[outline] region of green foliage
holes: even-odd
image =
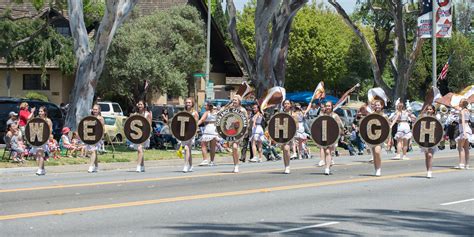
[[[184,96],[187,92],[187,81],[194,72],[201,71],[205,61],[205,39],[204,26],[197,10],[190,6],[182,5],[162,11],[158,11],[151,15],[139,18],[123,25],[118,31],[109,50],[103,74],[98,86],[98,92],[104,96],[118,96],[127,97],[131,101],[139,97],[140,89],[146,79],[150,82],[150,88],[171,94]]]
[[[49,100],[47,96],[41,93],[37,92],[28,92],[24,97],[24,98],[29,99],[39,100],[43,101],[48,102]]]
[[[223,0],[212,0],[211,4],[212,10],[212,17],[216,23],[220,31],[223,35],[226,42],[231,44],[229,34],[227,30],[228,21],[229,21],[227,14],[226,16],[223,10],[222,5]]]
[[[46,70],[45,65],[49,63],[54,63],[58,65],[61,71],[65,74],[70,75],[74,73],[75,59],[73,53],[73,44],[72,39],[63,36],[50,26],[44,27],[46,19],[41,18],[37,19],[32,19],[10,20],[5,18],[0,21],[0,46],[0,57],[4,58],[8,64],[13,65],[18,61],[25,61],[29,63],[41,66],[44,73]],[[5,17],[12,13],[10,11],[5,11],[4,14]],[[28,36],[32,38],[22,43],[18,43],[22,40],[28,39]]]
[[[255,38],[254,39],[255,33],[255,26],[254,22],[255,20],[256,0],[251,0],[245,5],[242,11],[238,13],[237,18],[237,32],[241,40],[243,45],[247,50],[251,58],[255,58],[256,49]]]
[[[342,93],[355,84],[372,78],[368,54],[360,42],[342,20],[339,15],[329,10],[322,4],[313,3],[302,8],[294,19],[290,36],[290,43],[288,55],[285,86],[288,91],[296,91],[313,90],[319,81],[324,80],[327,90],[334,90],[338,93]],[[250,1],[238,16],[237,30],[244,46],[253,58],[255,54],[255,31],[254,20],[256,1]],[[361,27],[371,43],[375,44],[373,40],[373,35],[368,29]]]

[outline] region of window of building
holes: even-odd
[[[48,73],[46,76],[46,80],[44,81],[41,80],[41,74],[23,74],[23,90],[50,90],[50,76]]]

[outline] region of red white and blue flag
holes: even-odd
[[[447,63],[444,66],[441,71],[441,72],[438,77],[438,80],[444,80],[446,77],[449,67],[450,61],[451,63],[451,57],[452,57],[451,55],[448,59]]]

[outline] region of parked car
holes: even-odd
[[[351,127],[355,117],[357,113],[357,110],[353,109],[345,108],[339,108],[334,111],[334,112],[339,115],[344,125],[344,127],[349,128]]]
[[[35,116],[37,116],[39,107],[44,106],[48,109],[48,117],[52,120],[53,126],[53,134],[55,139],[59,140],[61,136],[61,131],[64,125],[64,118],[62,113],[59,107],[53,103],[36,100],[26,99],[22,98],[6,97],[0,97],[0,143],[4,143],[3,139],[6,132],[6,122],[9,118],[9,112],[13,111],[19,114],[19,107],[22,102],[27,102],[30,108],[36,107]]]
[[[125,121],[127,120],[127,117],[123,116],[103,116],[105,125],[105,133],[110,137],[110,141],[114,142],[115,143],[122,143],[125,141],[124,128]],[[107,139],[106,142],[110,142]]]
[[[124,116],[123,111],[121,107],[118,103],[114,102],[104,101],[100,101],[102,102],[98,102],[98,104],[100,107],[102,116]]]

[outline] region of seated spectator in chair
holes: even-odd
[[[12,124],[11,127],[12,134],[10,142],[11,150],[13,153],[12,157],[14,161],[23,163],[25,161],[24,157],[28,155],[28,151],[26,146],[23,141],[23,139],[18,128],[15,124]]]
[[[67,127],[64,127],[62,130],[61,143],[63,148],[64,147],[68,152],[70,151],[72,155],[76,155],[74,154],[81,150],[81,148],[74,145],[69,138],[68,134],[70,131],[71,130]],[[69,154],[68,157],[70,157]]]
[[[355,150],[350,141],[349,136],[350,138],[350,134],[347,129],[346,131],[345,129],[344,135],[342,135],[339,139],[338,143],[338,147],[340,147],[344,149],[349,151],[350,156],[352,156],[356,154]],[[338,157],[338,153],[336,150],[336,154]]]
[[[53,135],[51,134],[48,141],[48,147],[51,155],[53,155],[53,157],[55,160],[59,159],[60,154],[60,150],[58,142],[55,140]]]

